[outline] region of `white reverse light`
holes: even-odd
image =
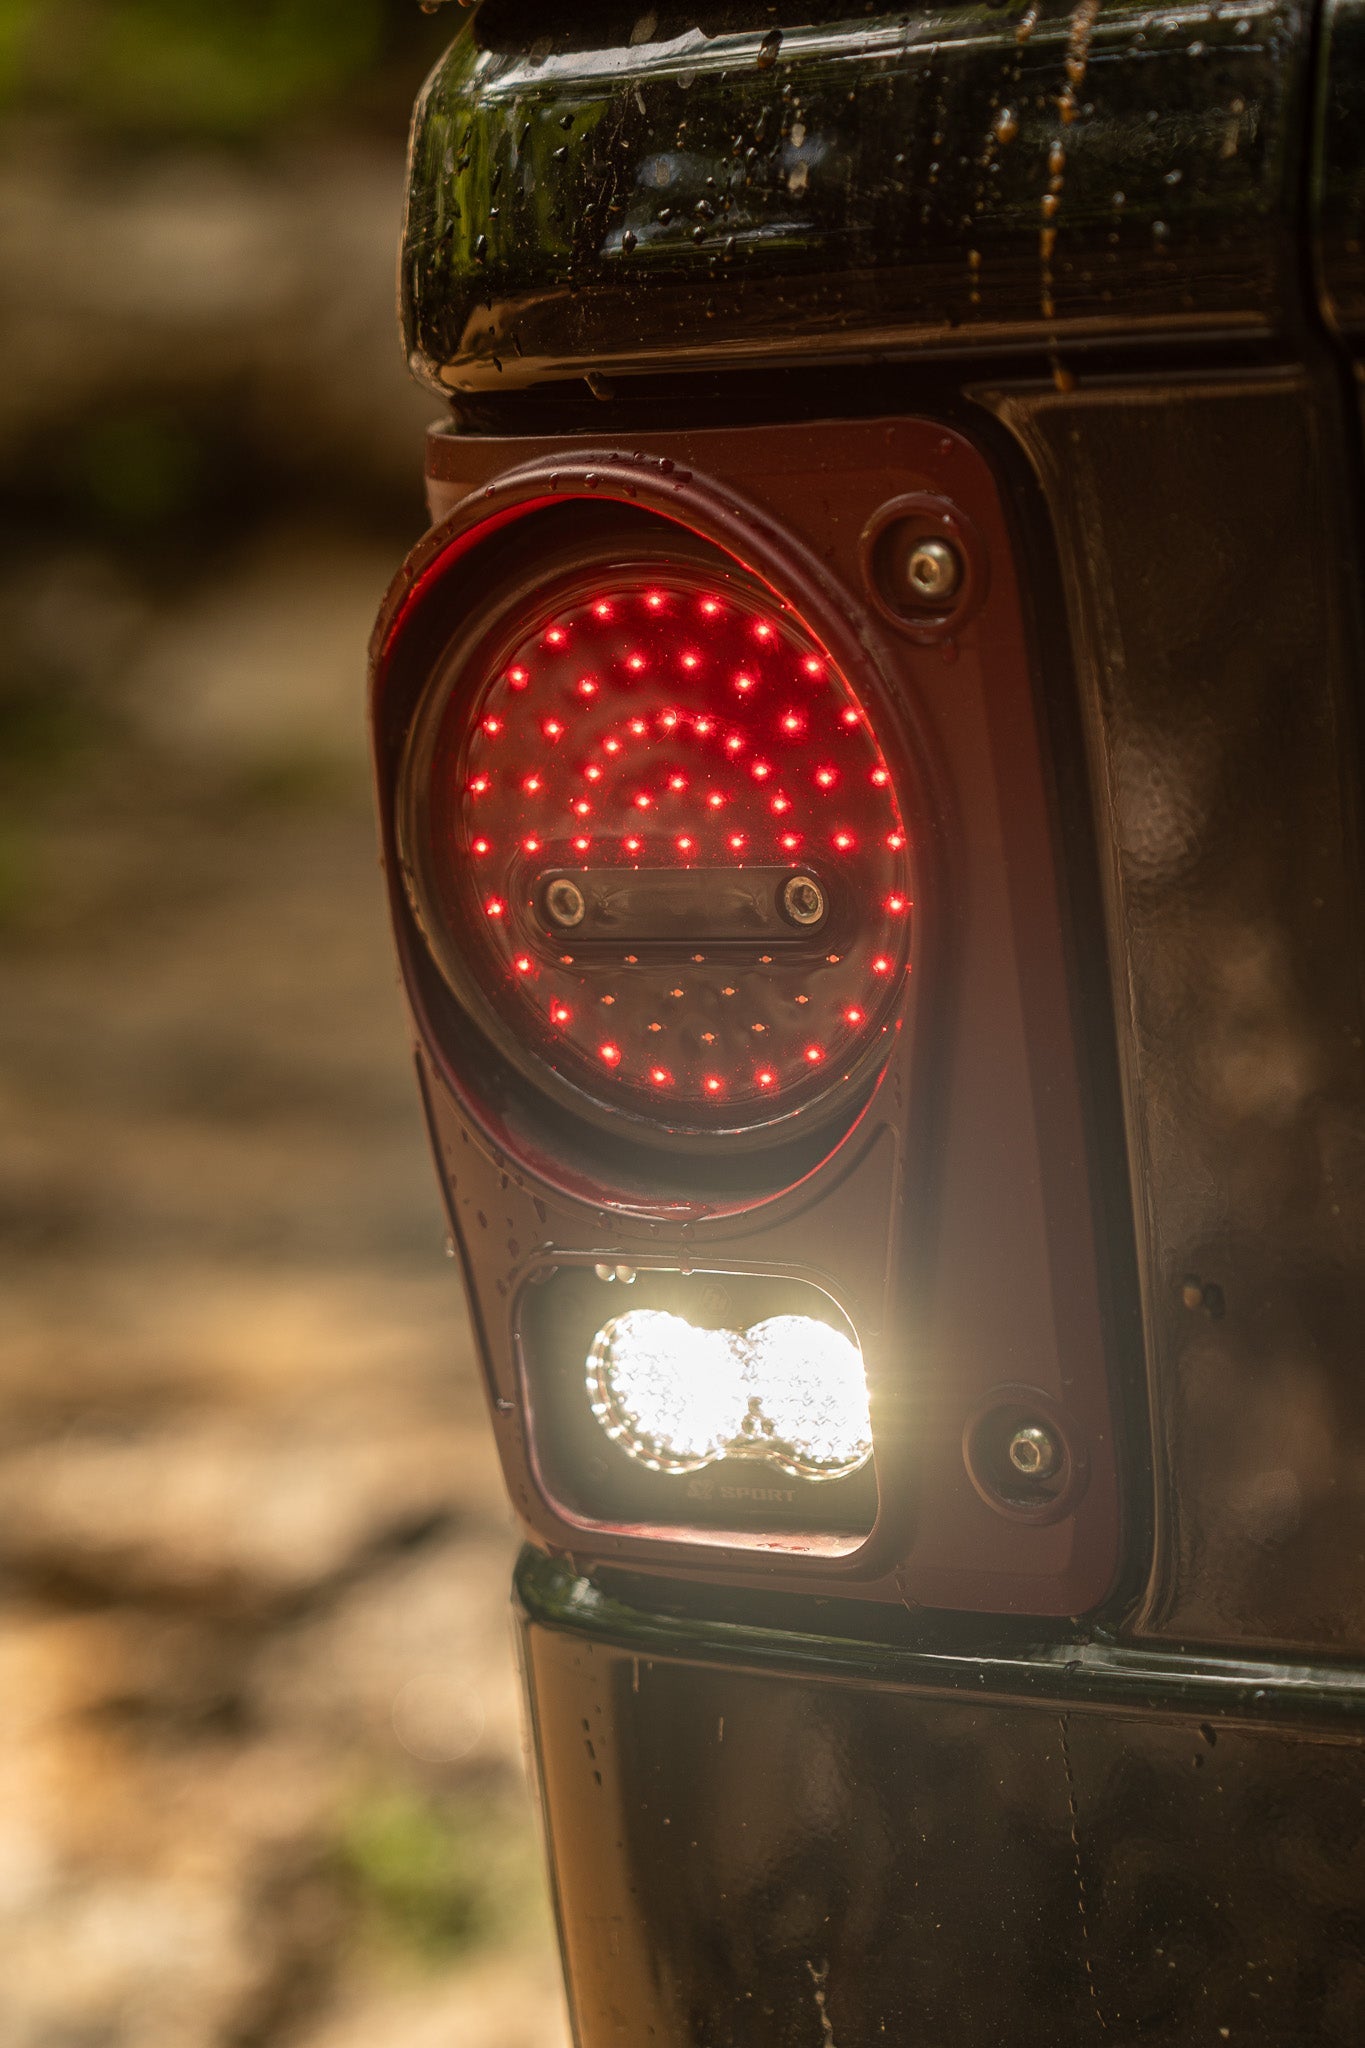
[[[743,1332],[702,1330],[671,1313],[641,1309],[613,1318],[596,1336],[588,1360],[588,1389],[594,1414],[610,1436],[634,1459],[656,1470],[682,1474],[726,1456],[762,1459],[795,1476],[816,1480],[846,1477],[868,1462],[873,1447],[861,1351],[847,1337],[812,1317],[789,1315],[771,1318]]]

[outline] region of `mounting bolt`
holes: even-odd
[[[1041,1424],[1024,1424],[1015,1430],[1009,1441],[1007,1453],[1011,1466],[1021,1477],[1033,1481],[1046,1479],[1055,1472],[1059,1463],[1059,1447],[1053,1434]]]
[[[546,888],[544,896],[545,913],[553,923],[565,929],[576,927],[584,918],[587,906],[583,892],[576,883],[566,877],[561,877],[551,881]]]
[[[821,923],[826,915],[827,901],[823,887],[808,873],[790,876],[783,886],[781,899],[783,912],[792,923],[804,927],[812,927]]]
[[[909,596],[917,603],[944,608],[956,597],[963,581],[963,563],[957,549],[949,543],[931,537],[918,540],[906,556],[904,573]]]

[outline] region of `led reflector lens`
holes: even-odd
[[[568,1085],[612,1110],[628,1105],[673,1127],[706,1130],[766,1123],[835,1089],[855,1061],[887,1038],[908,972],[913,935],[911,850],[893,779],[867,714],[843,674],[792,612],[740,577],[623,565],[604,576],[582,576],[487,640],[477,673],[450,690],[421,773],[413,860],[424,928],[456,984],[472,978],[515,1037]],[[587,912],[571,924],[556,907],[571,889]],[[692,929],[679,907],[692,901],[711,907]],[[806,915],[794,908],[793,881],[817,907]],[[660,1066],[671,1076],[664,1102],[655,1075]]]
[[[699,1329],[681,1317],[658,1310],[632,1310],[608,1322],[597,1334],[588,1358],[588,1390],[594,1413],[610,1437],[631,1457],[654,1470],[683,1474],[725,1457],[758,1459],[793,1476],[815,1481],[848,1477],[869,1461],[873,1447],[863,1362],[857,1346],[846,1336],[815,1318],[791,1314],[770,1318],[744,1331]]]

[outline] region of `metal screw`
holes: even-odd
[[[941,540],[926,538],[917,541],[906,560],[905,574],[911,597],[918,602],[943,607],[956,596],[962,582],[963,568],[961,557],[955,547]]]
[[[1025,1424],[1016,1429],[1009,1442],[1008,1455],[1011,1465],[1018,1474],[1030,1480],[1045,1479],[1053,1474],[1059,1462],[1059,1449],[1055,1438],[1046,1427],[1036,1424]]]
[[[544,903],[546,913],[553,922],[563,928],[571,928],[580,924],[586,913],[586,901],[582,891],[576,883],[564,876],[551,881],[545,890]]]
[[[815,879],[808,875],[794,875],[787,880],[782,889],[782,907],[785,914],[793,923],[805,927],[817,925],[824,919],[827,907],[825,892]]]

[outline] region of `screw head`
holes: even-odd
[[[805,874],[790,876],[783,886],[781,902],[784,913],[793,924],[808,928],[820,924],[826,915],[827,901],[823,888],[813,877]]]
[[[558,926],[565,929],[576,927],[586,915],[586,900],[580,887],[566,876],[551,881],[546,888],[544,896],[544,908],[549,919]]]
[[[908,594],[915,602],[944,608],[956,595],[963,580],[963,564],[957,549],[948,542],[925,537],[916,542],[905,558],[905,576]]]
[[[1007,1453],[1011,1466],[1020,1476],[1029,1480],[1043,1480],[1054,1474],[1059,1462],[1059,1448],[1052,1432],[1040,1424],[1024,1424],[1015,1430],[1009,1441]]]

